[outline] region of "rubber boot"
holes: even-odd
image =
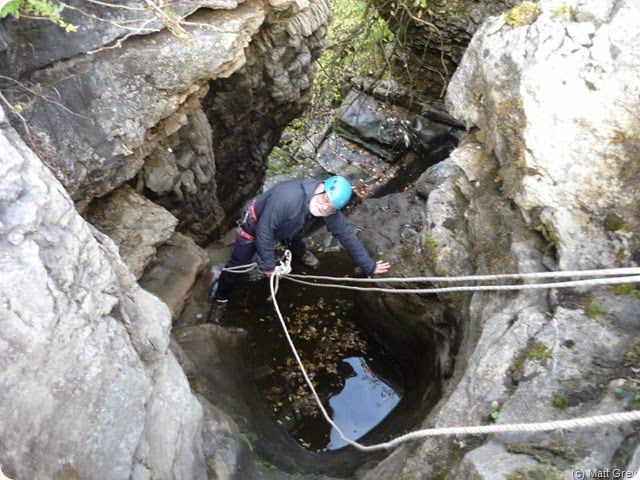
[[[207,322],[219,325],[223,325],[226,317],[227,302],[222,302],[213,300],[207,318]]]
[[[315,269],[319,266],[319,261],[315,255],[309,251],[307,251],[304,256],[295,259],[304,265],[309,267]]]

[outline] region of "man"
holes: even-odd
[[[386,273],[390,268],[390,263],[382,261],[374,261],[368,254],[340,211],[350,200],[352,192],[350,184],[344,177],[334,176],[323,181],[312,179],[286,181],[275,186],[251,200],[244,206],[231,257],[225,267],[231,267],[249,264],[257,250],[259,270],[267,277],[272,276],[276,263],[274,248],[275,241],[279,241],[292,252],[293,259],[315,269],[320,262],[307,248],[304,238],[309,236],[323,226],[337,239],[367,276]],[[207,321],[219,324],[223,322],[228,298],[238,277],[237,273],[223,271],[218,282]]]

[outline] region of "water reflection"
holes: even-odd
[[[333,413],[332,418],[346,436],[351,439],[357,439],[361,437],[383,420],[400,401],[400,397],[395,391],[372,372],[364,358],[358,357],[351,357],[341,360],[352,368],[354,374],[347,379],[341,392],[331,397],[329,403]],[[336,449],[348,445],[334,429],[332,429],[327,449]]]
[[[404,375],[386,352],[357,328],[353,315],[353,292],[346,290],[326,290],[286,283],[278,292],[278,302],[297,350],[325,407],[339,425],[345,424],[345,434],[350,438],[357,439],[380,423],[399,401],[404,393]],[[255,383],[276,423],[284,428],[301,445],[310,450],[319,452],[339,448],[345,445],[324,418],[304,381],[283,334],[272,303],[268,301],[268,284],[262,276],[254,279],[244,277],[238,284],[228,307],[229,326],[242,327],[248,331],[251,344],[250,356]],[[353,265],[348,255],[334,254],[319,254],[321,266],[315,273],[322,275],[345,275],[352,271]]]

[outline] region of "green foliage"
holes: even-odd
[[[601,315],[605,314],[605,311],[596,303],[592,300],[587,306],[585,310],[585,312],[589,317],[594,318]]]
[[[562,392],[553,397],[552,404],[555,408],[557,408],[561,410],[565,410],[569,405],[568,399],[568,395],[566,392]]]
[[[495,400],[491,402],[491,410],[490,417],[493,421],[497,421],[500,417],[500,412],[501,404],[497,401]]]
[[[334,12],[334,19],[330,26],[327,39],[329,45],[318,62],[319,70],[315,80],[313,102],[321,106],[334,106],[341,102],[344,94],[343,87],[350,76],[359,75],[375,75],[385,66],[381,50],[383,44],[394,40],[394,35],[384,20],[375,11],[371,11],[366,0],[332,0],[332,5]]]
[[[22,16],[33,18],[40,18],[49,20],[63,28],[68,32],[73,32],[77,31],[77,26],[65,22],[60,15],[64,7],[61,5],[50,0],[10,0],[0,11],[0,18],[4,18],[11,15],[18,19]]]
[[[329,28],[327,38],[328,45],[317,63],[318,69],[313,82],[310,104],[302,116],[294,121],[284,130],[282,143],[278,146],[285,150],[294,150],[298,140],[302,137],[309,136],[315,119],[328,119],[342,102],[349,90],[349,79],[354,76],[381,76],[387,67],[381,50],[385,44],[394,40],[394,35],[383,18],[369,5],[367,0],[331,0],[334,18]]]

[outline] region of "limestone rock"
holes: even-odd
[[[171,238],[175,230],[178,220],[168,212],[135,192],[131,187],[125,185],[106,197],[93,203],[86,215],[87,220],[111,238],[118,245],[122,258],[137,278],[141,277],[145,269],[154,259],[156,248]]]
[[[0,55],[0,69],[7,74],[18,77],[23,73],[42,68],[58,61],[67,59],[79,54],[107,47],[119,47],[123,37],[134,35],[139,36],[149,35],[167,28],[167,17],[163,18],[160,11],[153,12],[143,0],[126,0],[113,5],[103,2],[88,2],[81,0],[72,0],[65,3],[65,7],[61,9],[61,18],[67,23],[77,27],[77,31],[69,32],[52,22],[26,18],[14,19],[10,17],[3,21],[0,38],[7,38],[6,47]],[[214,9],[235,9],[240,2],[233,0],[207,0],[191,3],[170,0],[164,3],[176,16],[188,16],[197,9],[204,7]]]
[[[638,12],[627,1],[575,2],[568,11],[544,0],[537,3],[540,16],[527,16],[527,24],[513,24],[516,15],[489,19],[476,34],[450,86],[447,98],[452,114],[474,128],[447,160],[427,171],[415,185],[424,202],[423,229],[416,231],[408,245],[393,250],[394,236],[386,241],[395,258],[409,247],[422,253],[423,261],[410,263],[407,273],[427,271],[443,275],[575,270],[637,265],[639,204],[637,152],[634,142],[640,128],[632,113],[640,83],[636,71],[640,52],[637,47]],[[452,327],[449,358],[455,353],[452,375],[439,406],[433,410],[423,427],[488,424],[492,401],[500,402],[499,423],[541,422],[611,413],[630,409],[638,370],[630,368],[640,326],[637,320],[640,304],[636,285],[625,288],[560,288],[547,291],[486,292],[438,295]],[[637,461],[637,428],[629,424],[535,434],[520,432],[481,437],[435,438],[404,447],[366,474],[365,478],[412,476],[446,471],[458,478],[570,478],[574,469],[633,468]],[[387,232],[399,231],[393,213],[379,220]],[[374,240],[381,234],[364,231],[361,238]],[[608,388],[610,378],[621,379]]]
[[[201,439],[202,408],[191,394],[185,378],[169,350],[170,311],[157,298],[140,288],[120,257],[113,242],[82,219],[64,188],[7,124],[4,115],[0,113],[0,148],[3,152],[0,188],[0,297],[0,357],[4,366],[0,375],[0,421],[3,434],[0,460],[4,473],[11,478],[92,478],[96,479],[157,478],[206,478]]]
[[[204,250],[197,246],[192,239],[176,232],[171,239],[159,248],[155,261],[145,274],[140,280],[140,285],[148,291],[155,294],[166,303],[174,320],[180,314],[193,290],[197,278],[209,264],[208,256]]]
[[[640,228],[640,212],[637,205],[639,171],[637,159],[639,124],[634,112],[640,86],[636,72],[640,56],[637,46],[639,36],[636,27],[640,14],[629,2],[591,2],[573,6],[573,15],[581,15],[589,19],[577,23],[549,2],[540,2],[541,15],[531,25],[511,26],[498,16],[485,24],[474,38],[462,64],[450,86],[447,99],[453,114],[462,120],[480,128],[490,149],[494,150],[502,168],[501,177],[506,195],[510,196],[528,218],[532,227],[540,229],[556,244],[559,264],[562,269],[583,268],[605,265],[625,265],[632,261],[638,262],[638,238],[632,233]]]
[[[30,128],[41,132],[54,146],[56,154],[44,159],[75,199],[89,200],[94,196],[104,195],[136,175],[143,165],[144,159],[164,136],[166,129],[161,123],[182,108],[186,108],[189,97],[200,98],[206,93],[206,82],[210,79],[229,75],[245,62],[244,50],[264,19],[265,14],[260,2],[250,1],[232,11],[223,13],[213,10],[200,10],[189,18],[196,26],[191,27],[189,40],[182,42],[168,31],[127,39],[126,48],[102,51],[93,55],[79,55],[29,74],[29,80],[41,85],[56,84],[55,91],[43,92],[44,98],[54,93],[58,101],[33,106],[25,115],[30,117]]]

